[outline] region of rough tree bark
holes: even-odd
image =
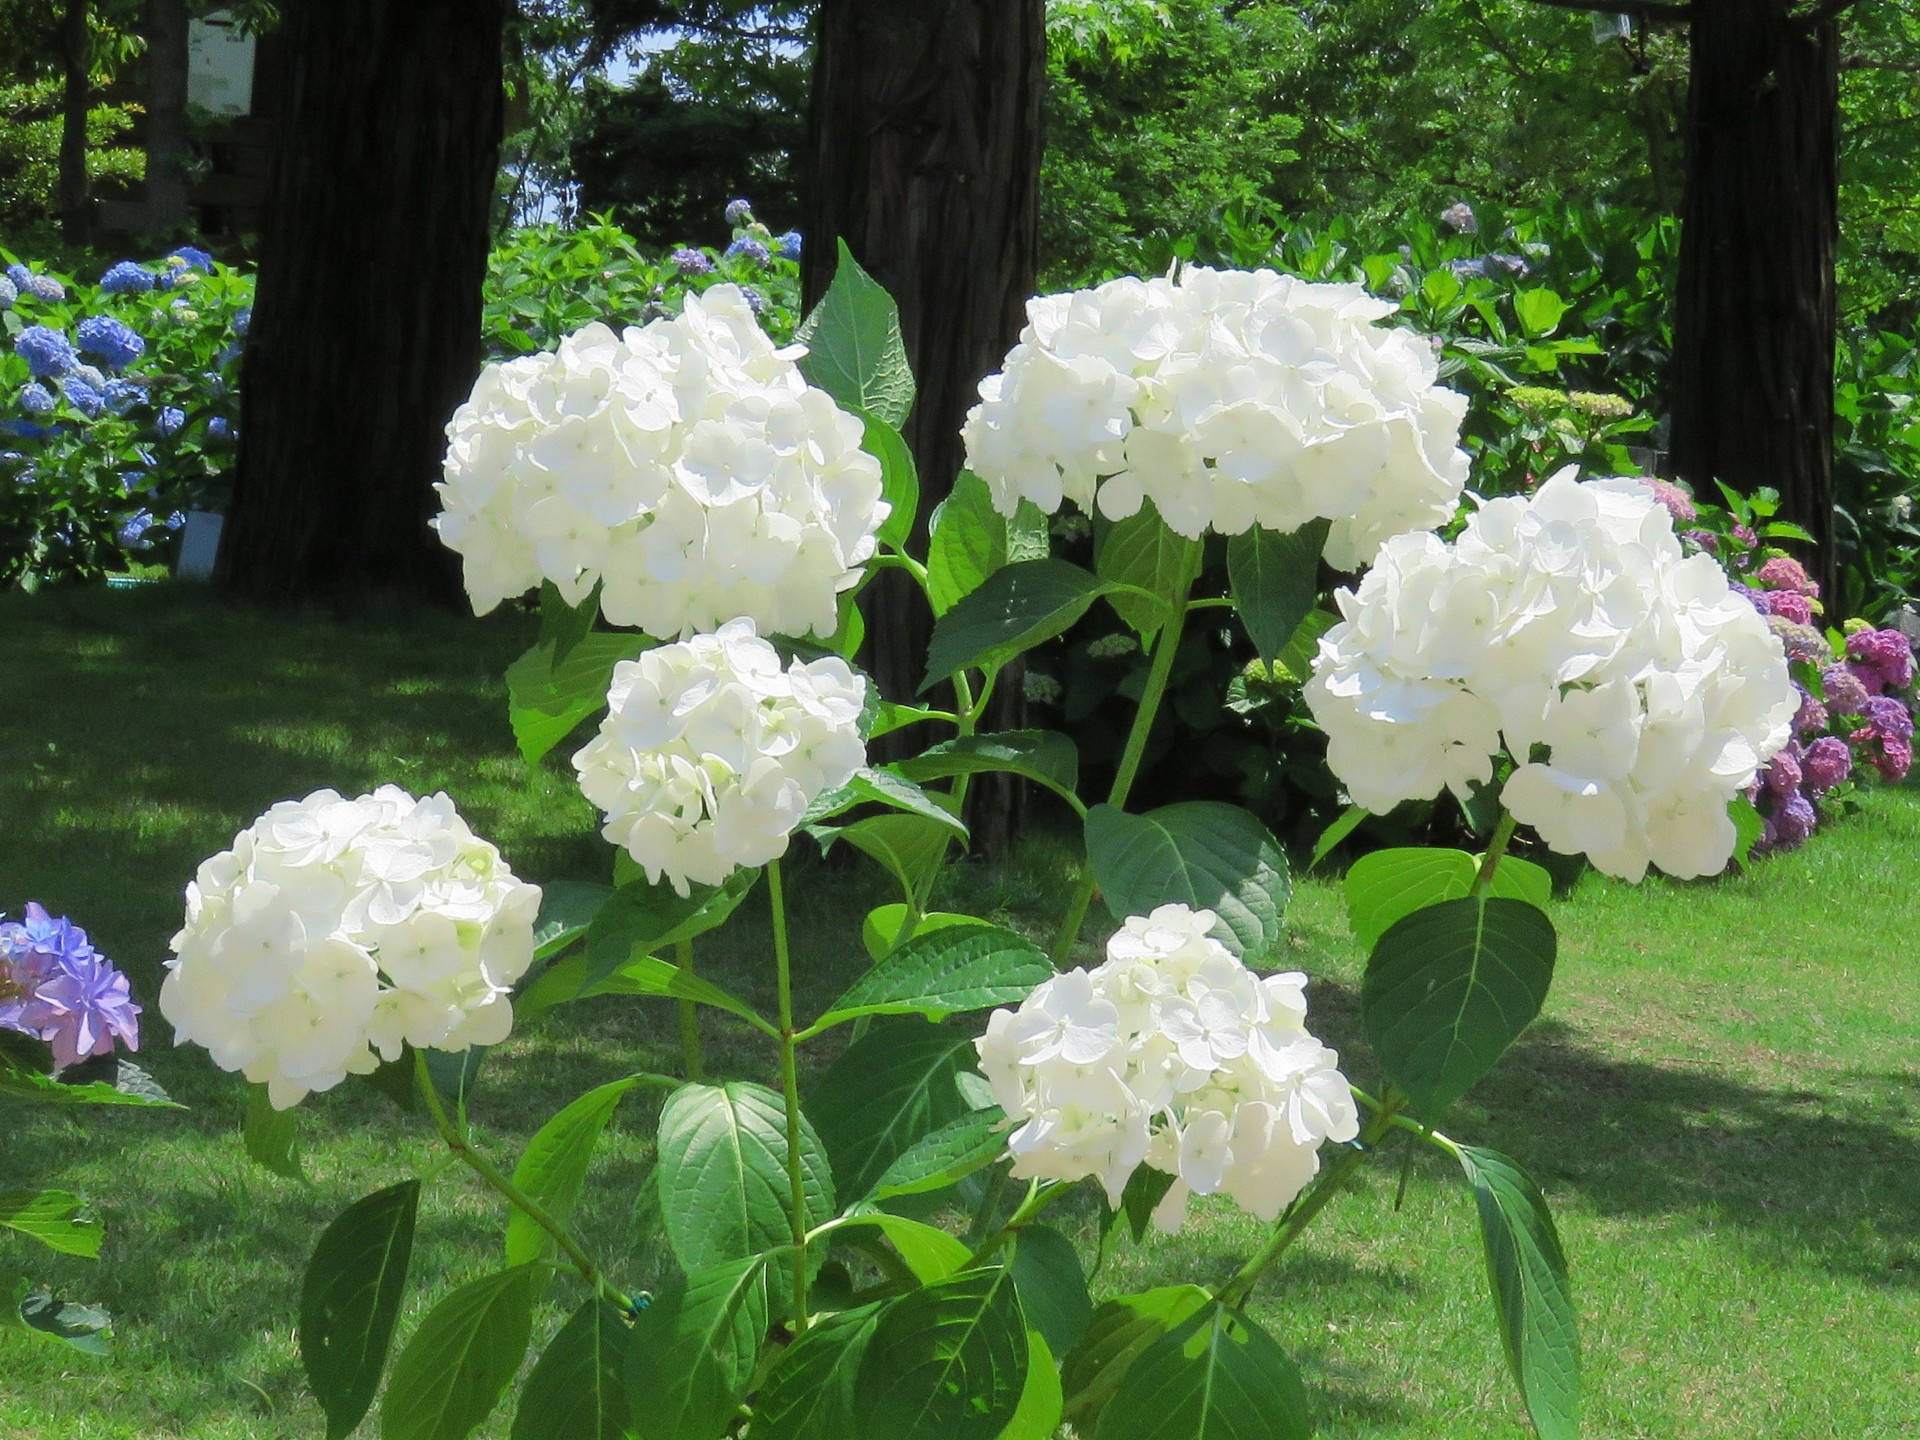
[[[147,44],[145,62],[145,136],[144,225],[148,238],[162,244],[186,237],[191,229],[188,205],[189,128],[187,124],[189,17],[186,0],[147,0],[142,28]]]
[[[377,589],[451,604],[460,594],[457,564],[429,529],[446,421],[469,389],[480,364],[481,305],[503,113],[502,50],[507,0],[289,0],[283,11],[290,60],[243,380],[242,437],[235,499],[219,557],[217,580],[229,595],[261,601],[320,598]]]
[[[1782,495],[1782,514],[1814,534],[1825,594],[1833,589],[1833,432],[1839,44],[1835,17],[1795,18],[1792,0],[1692,0],[1691,75],[1686,118],[1687,164],[1673,358],[1671,454],[1675,470],[1709,496],[1716,478],[1741,493],[1769,484]]]
[[[823,0],[818,19],[803,203],[806,303],[814,303],[830,281],[838,237],[897,300],[919,396],[904,431],[920,472],[923,498],[915,532],[924,539],[927,514],[948,492],[964,461],[958,432],[982,377],[996,369],[1024,323],[1024,303],[1035,288],[1041,103],[1045,73],[1044,0]],[[909,698],[921,680],[932,616],[905,575],[885,571],[868,590],[866,661],[885,695]],[[1016,826],[1015,792],[1005,785],[974,786],[977,848],[1002,849]],[[1018,723],[1018,685],[995,699],[1009,707],[988,718],[995,727]]]
[[[91,196],[86,162],[88,105],[90,84],[90,41],[88,21],[89,0],[68,0],[61,14],[59,45],[62,70],[62,124],[57,160],[57,201],[64,240],[70,244],[84,244],[89,226]]]

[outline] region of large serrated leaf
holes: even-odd
[[[928,668],[921,692],[969,667],[992,672],[1029,648],[1068,629],[1113,585],[1066,561],[1048,558],[1008,565],[994,572],[937,620],[928,648]]]
[[[679,896],[671,885],[632,881],[618,887],[596,912],[586,932],[587,984],[603,980],[634,958],[695,937],[722,924],[752,890],[761,871],[742,868],[718,886],[693,885],[688,896]]]
[[[882,1306],[873,1303],[823,1318],[787,1350],[771,1372],[754,1410],[753,1433],[757,1440],[845,1440],[857,1430],[854,1387],[861,1359],[876,1327]]]
[[[44,1190],[0,1192],[0,1227],[25,1235],[58,1252],[88,1258],[98,1258],[104,1234],[101,1224],[80,1196],[65,1191]]]
[[[1011,1268],[1028,1322],[1041,1332],[1051,1350],[1068,1354],[1086,1333],[1094,1308],[1077,1248],[1064,1233],[1045,1225],[1027,1225],[1018,1232]]]
[[[1315,605],[1318,568],[1330,526],[1323,518],[1284,535],[1256,526],[1229,539],[1227,549],[1229,583],[1234,604],[1261,658],[1271,660],[1281,654]]]
[[[1087,1434],[1135,1361],[1144,1351],[1209,1303],[1211,1296],[1204,1288],[1191,1284],[1165,1287],[1108,1300],[1096,1307],[1078,1344],[1064,1356],[1062,1374],[1067,1418]]]
[[[1483,858],[1457,850],[1406,846],[1372,852],[1356,861],[1345,876],[1344,889],[1352,931],[1363,948],[1370,950],[1393,923],[1422,908],[1469,895]],[[1538,866],[1512,856],[1502,856],[1489,887],[1490,895],[1524,901],[1544,910],[1551,900],[1552,878]]]
[[[651,643],[635,634],[600,633],[583,634],[562,659],[557,659],[554,640],[539,642],[508,667],[509,719],[519,749],[527,765],[534,766],[590,716],[605,706],[614,668],[620,661],[634,658]]]
[[[656,1170],[667,1237],[676,1258],[688,1272],[758,1254],[791,1240],[788,1151],[783,1100],[773,1090],[743,1080],[717,1084],[687,1083],[670,1096],[660,1117]],[[800,1153],[809,1227],[823,1222],[835,1212],[833,1179],[821,1143],[803,1116]]]
[[[1293,1363],[1277,1343],[1249,1319],[1217,1304],[1209,1305],[1141,1352],[1128,1368],[1109,1404],[1103,1409],[1094,1440],[1307,1440],[1311,1429],[1304,1386]]]
[[[613,893],[612,886],[589,882],[560,881],[544,884],[534,932],[536,962],[546,960],[563,953],[584,938],[593,920]]]
[[[927,565],[929,602],[937,618],[945,614],[1009,561],[1009,522],[994,508],[989,487],[978,476],[964,470],[957,478],[950,494],[935,510],[931,518]]]
[[[881,543],[903,550],[911,535],[919,500],[919,485],[916,465],[911,452],[900,432],[894,425],[869,412],[861,412],[860,417],[865,428],[863,448],[880,462],[882,469],[882,494],[891,509],[876,533]]]
[[[1564,1255],[1546,1202],[1529,1177],[1508,1157],[1490,1150],[1460,1145],[1458,1155],[1476,1195],[1490,1288],[1509,1364],[1540,1440],[1575,1440],[1580,1430],[1580,1351],[1575,1310]]]
[[[943,1189],[1001,1158],[1006,1148],[1007,1118],[997,1105],[965,1114],[916,1141],[889,1165],[872,1190],[873,1198],[882,1199]]]
[[[1097,528],[1095,571],[1102,579],[1149,593],[1137,595],[1130,590],[1113,593],[1109,599],[1119,617],[1133,630],[1145,636],[1165,626],[1171,613],[1169,602],[1148,597],[1185,596],[1197,563],[1199,543],[1175,534],[1165,525],[1150,499],[1132,516]]]
[[[272,1106],[267,1087],[261,1083],[249,1087],[248,1104],[243,1126],[243,1142],[246,1153],[256,1164],[286,1179],[302,1181],[306,1178],[300,1162],[298,1107],[278,1111]]]
[[[550,1341],[523,1386],[510,1440],[621,1440],[629,1434],[630,1403],[625,1389],[625,1371],[630,1334],[619,1312],[602,1299],[589,1298]]]
[[[840,240],[835,277],[818,305],[802,322],[794,338],[809,348],[799,365],[806,379],[849,409],[869,412],[897,428],[904,423],[913,403],[915,387],[903,340],[897,307],[891,296],[857,263],[844,240]]]
[[[915,1016],[881,1017],[833,1063],[805,1102],[805,1109],[825,1148],[837,1190],[850,1197],[868,1194],[891,1165],[915,1143],[970,1111],[956,1079],[962,1070],[970,1068],[975,1055],[971,1035],[962,1030],[934,1025]]]
[[[895,763],[895,770],[917,782],[987,772],[1011,773],[1040,783],[1073,802],[1078,788],[1078,751],[1075,743],[1068,735],[1046,730],[1024,730],[963,736],[931,746],[921,754]]]
[[[1423,1119],[1434,1123],[1448,1106],[1489,1071],[1540,1010],[1552,980],[1556,946],[1554,929],[1544,912],[1529,902],[1499,896],[1449,900],[1418,910],[1393,924],[1374,946],[1362,986],[1362,1017],[1367,1036],[1387,1077],[1410,1095]]]
[[[918,1013],[937,1021],[951,1014],[1020,1003],[1031,990],[1054,974],[1044,952],[1018,934],[981,921],[917,933],[885,960],[867,971],[837,999],[818,1023],[824,1027],[865,1015]]]
[[[670,1281],[639,1316],[630,1338],[626,1377],[634,1428],[644,1440],[713,1440],[727,1431],[754,1377],[768,1323],[768,1290],[763,1260],[754,1258],[725,1262]]]
[[[548,1120],[528,1143],[513,1174],[513,1183],[562,1225],[567,1224],[579,1200],[596,1145],[621,1099],[641,1080],[636,1076],[605,1084],[577,1098]],[[547,1256],[557,1247],[549,1234],[517,1206],[510,1211],[504,1244],[508,1264],[520,1264]]]
[[[538,1268],[518,1266],[465,1283],[429,1310],[396,1361],[381,1406],[381,1440],[463,1440],[486,1420],[519,1370],[531,1340],[532,1310]]]
[[[1220,920],[1214,934],[1250,964],[1258,962],[1278,943],[1290,889],[1285,857],[1264,825],[1246,810],[1216,802],[1182,802],[1136,816],[1104,804],[1091,808],[1084,823],[1089,863],[1110,909],[1118,916],[1142,915],[1163,904],[1178,903],[1214,911]]]
[[[908,900],[915,901],[944,861],[953,833],[950,827],[924,816],[900,813],[876,815],[843,826],[813,825],[806,831],[820,843],[823,852],[842,839],[869,856],[896,878]]]
[[[1011,1272],[1001,1266],[966,1271],[908,1293],[886,1306],[862,1358],[855,1389],[859,1434],[865,1440],[995,1440],[1017,1412],[1025,1384],[1029,1350],[1024,1320]]]
[[[360,1423],[378,1388],[404,1292],[416,1221],[420,1183],[412,1179],[357,1201],[327,1226],[313,1252],[303,1277],[299,1341],[308,1382],[326,1414],[328,1440],[341,1440]]]

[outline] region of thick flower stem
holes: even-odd
[[[464,1132],[448,1117],[426,1065],[424,1052],[415,1051],[415,1066],[418,1083],[438,1133],[448,1149],[484,1182],[548,1234],[570,1261],[583,1280],[598,1294],[626,1314],[633,1314],[633,1301],[611,1283],[570,1231],[473,1147]]]
[[[1047,1206],[1073,1188],[1070,1184],[1054,1182],[1035,1182],[1014,1212],[1002,1226],[987,1236],[977,1246],[969,1258],[965,1268],[976,1268],[990,1258],[1022,1229],[1033,1222]]]
[[[1470,893],[1476,899],[1486,895],[1492,887],[1499,863],[1505,854],[1516,828],[1516,820],[1512,813],[1503,808],[1500,819],[1490,840]]]
[[[1202,547],[1199,541],[1190,541],[1179,580],[1169,596],[1170,616],[1155,642],[1149,673],[1106,804],[1123,808],[1138,771],[1173,668],[1190,603],[1189,596],[1200,569]],[[1097,886],[1090,865],[1083,870],[1050,956],[1055,970],[1066,970]]]
[[[703,1079],[703,1067],[697,1005],[693,1000],[683,999],[678,1002],[684,1073],[690,1082]],[[690,977],[694,974],[693,942],[689,939],[677,941],[675,946],[676,962],[682,973]]]
[[[1404,1101],[1390,1092],[1386,1100],[1374,1114],[1355,1145],[1344,1152],[1285,1213],[1265,1247],[1242,1266],[1241,1270],[1216,1292],[1216,1298],[1229,1309],[1243,1304],[1255,1284],[1279,1259],[1362,1164],[1366,1156],[1393,1127],[1394,1118]]]
[[[801,1144],[801,1113],[798,1091],[796,1058],[797,1046],[793,1015],[791,975],[781,863],[776,859],[767,866],[770,894],[778,992],[779,1054],[785,1111],[791,1230],[794,1242],[792,1255],[793,1333],[797,1336],[807,1329],[807,1264],[806,1243],[808,1226]]]

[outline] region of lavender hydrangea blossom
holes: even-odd
[[[751,237],[741,237],[734,240],[727,248],[725,254],[730,258],[741,258],[756,266],[764,266],[771,256],[768,248],[763,242]]]
[[[1846,742],[1836,736],[1823,736],[1808,746],[1801,763],[1804,788],[1815,800],[1849,780],[1852,770],[1852,753]]]
[[[703,275],[711,273],[714,268],[712,259],[702,251],[691,247],[680,247],[671,252],[670,261],[680,273],[688,275]]]
[[[37,299],[50,304],[63,302],[66,298],[66,291],[64,285],[54,277],[45,275],[33,275],[28,280],[23,289]]]
[[[85,932],[65,918],[54,918],[38,903],[28,902],[22,920],[0,923],[0,1026],[35,1037],[51,1045],[55,1066],[63,1069],[89,1058],[110,1053],[117,1043],[130,1050],[138,1050],[140,1006],[132,1002],[127,978],[93,948]]]

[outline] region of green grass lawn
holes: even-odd
[[[293,1331],[300,1270],[320,1227],[348,1201],[430,1162],[425,1133],[387,1104],[347,1090],[301,1107],[311,1184],[291,1184],[250,1165],[238,1145],[244,1087],[193,1050],[176,1051],[152,1001],[192,869],[272,801],[329,785],[352,794],[390,780],[421,793],[442,787],[530,879],[603,876],[608,861],[586,805],[557,769],[529,784],[510,746],[499,673],[530,636],[526,622],[425,617],[354,625],[227,612],[184,590],[0,596],[0,909],[34,898],[82,923],[149,1004],[143,1060],[189,1110],[0,1117],[0,1191],[52,1180],[89,1194],[110,1228],[98,1265],[0,1240],[0,1260],[113,1310],[115,1355],[101,1361],[0,1332],[0,1438],[269,1440],[321,1434],[318,1406],[304,1395]],[[1861,814],[1800,852],[1717,884],[1626,887],[1591,878],[1555,913],[1563,948],[1548,1013],[1447,1126],[1456,1137],[1508,1151],[1537,1177],[1559,1217],[1582,1307],[1589,1437],[1893,1440],[1920,1434],[1920,965],[1916,964],[1920,791],[1874,794]],[[1384,1163],[1335,1204],[1256,1295],[1256,1311],[1303,1365],[1324,1435],[1384,1440],[1502,1440],[1531,1433],[1511,1393],[1489,1316],[1470,1195],[1424,1154],[1396,1213],[1394,1166]],[[490,1057],[475,1111],[483,1137],[507,1162],[546,1115],[586,1087],[632,1070],[675,1065],[675,1016],[660,1004],[623,999],[559,1014]],[[887,887],[868,871],[802,865],[792,885],[803,1009],[823,1003],[864,963],[853,927]],[[1333,882],[1303,881],[1289,917],[1292,962],[1314,974],[1312,1025],[1370,1079],[1354,1006],[1360,967]],[[498,1264],[500,1210],[459,1171],[430,1183],[413,1270],[416,1300]],[[1095,1292],[1229,1275],[1258,1229],[1227,1206],[1203,1205],[1179,1238],[1110,1252]],[[630,1201],[646,1173],[650,1113],[633,1101],[604,1147],[583,1228],[624,1279],[644,1285],[655,1263],[635,1237]],[[1016,865],[960,871],[951,900],[1041,932],[1061,905],[1065,847],[1039,836]],[[702,968],[757,1001],[772,997],[764,917],[754,905],[702,951]],[[772,1051],[707,1023],[711,1063],[764,1077]],[[1054,1212],[1091,1242],[1091,1210]]]

